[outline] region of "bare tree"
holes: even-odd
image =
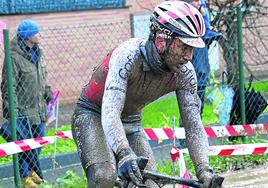
[[[268,0],[246,0],[242,1],[236,0],[208,0],[207,2],[209,11],[211,12],[213,16],[212,25],[218,29],[223,35],[223,36],[219,42],[223,50],[223,57],[227,65],[228,79],[228,83],[237,86],[238,84],[238,56],[237,33],[237,15],[236,8],[239,6],[243,7],[243,35],[244,57],[244,62],[250,73],[252,73],[249,66],[254,67],[267,64],[268,60],[268,36],[267,32],[268,24],[267,14],[268,10]]]

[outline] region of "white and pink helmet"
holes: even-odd
[[[173,0],[171,1],[167,1],[163,2],[156,6],[153,12],[151,19],[151,24],[152,22],[151,28],[152,32],[159,31],[164,34],[171,37],[178,37],[185,43],[189,45],[194,47],[203,48],[205,44],[201,37],[205,34],[205,26],[204,22],[203,17],[198,10],[191,5],[185,2],[177,0]]]

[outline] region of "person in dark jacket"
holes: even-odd
[[[204,105],[204,101],[206,89],[210,82],[210,67],[208,53],[209,45],[215,40],[219,40],[220,36],[221,38],[221,33],[214,31],[211,27],[208,10],[207,11],[207,6],[204,0],[181,0],[190,4],[199,10],[203,17],[206,29],[205,35],[202,38],[206,44],[207,45],[203,48],[195,48],[194,50],[192,62],[193,65],[196,73],[197,79],[197,92],[202,104],[201,105],[201,109],[200,113],[202,118],[202,116]]]
[[[42,52],[38,44],[40,39],[39,26],[34,20],[23,20],[18,26],[16,36],[11,40],[10,49],[12,68],[15,113],[17,117],[17,122],[16,126],[18,139],[21,140],[39,137],[43,137],[45,133],[46,111],[46,107],[52,96],[51,88],[47,82],[47,72],[45,63],[42,57]],[[34,188],[44,181],[39,161],[39,156],[41,149],[36,149],[30,151],[19,153],[19,166],[20,174],[24,187]],[[10,117],[10,113],[8,96],[7,73],[6,63],[5,62],[2,71],[2,81],[1,86],[3,106],[3,117],[7,120],[2,127],[2,134],[7,141],[12,141],[11,136],[11,130],[9,121]]]

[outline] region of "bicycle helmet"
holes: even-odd
[[[151,17],[151,33],[154,34],[157,32],[164,34],[168,38],[174,37],[178,37],[181,41],[189,45],[194,47],[203,48],[205,45],[201,37],[205,34],[205,26],[204,22],[203,17],[198,10],[191,5],[185,2],[177,0],[173,0],[171,1],[167,1],[163,2],[156,6]]]

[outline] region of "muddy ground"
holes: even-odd
[[[251,188],[268,188],[268,166],[258,166],[258,167],[250,169],[241,170],[232,172],[229,172],[222,175],[226,178],[225,179],[224,184],[226,188]]]
[[[221,175],[225,177],[224,184],[224,188],[268,188],[268,166],[258,166],[258,167],[250,169],[246,169],[242,170],[229,172],[222,174]],[[171,186],[165,186],[165,188],[173,188],[172,184]],[[175,186],[175,188],[179,188],[181,186]]]

